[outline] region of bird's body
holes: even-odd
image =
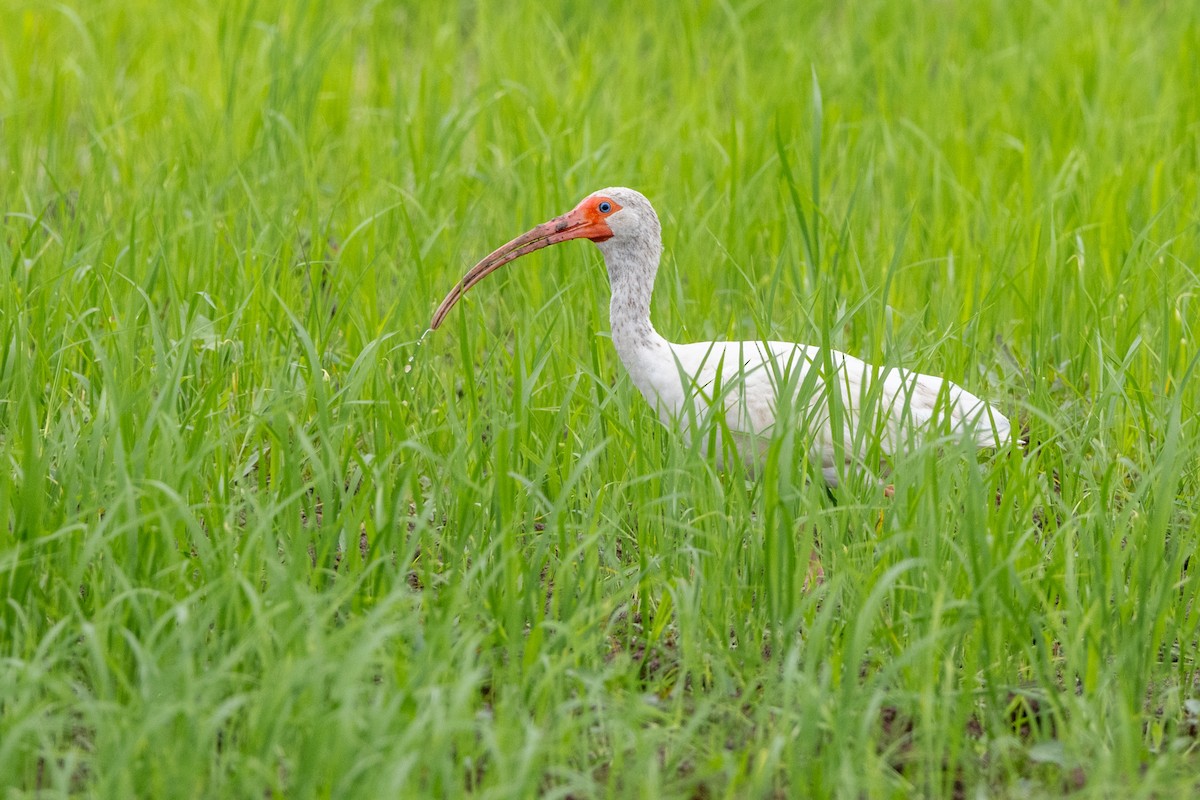
[[[752,466],[761,460],[783,413],[791,425],[802,426],[811,442],[811,454],[830,486],[836,486],[846,467],[863,460],[861,451],[870,448],[877,436],[880,453],[891,457],[936,433],[965,435],[979,447],[998,446],[1010,436],[1010,423],[979,398],[956,385],[936,377],[893,368],[875,367],[847,354],[792,343],[748,341],[665,345],[667,354],[655,367],[640,360],[623,360],[636,386],[667,426],[679,424],[687,437],[695,430],[709,431],[711,409],[720,408],[723,418],[712,431],[717,459],[725,452],[723,437],[727,431],[742,461]],[[838,413],[828,407],[835,391]]]
[[[712,429],[719,457],[730,443],[742,458],[753,465],[780,425],[803,426],[811,442],[810,451],[828,483],[835,485],[847,466],[862,465],[863,452],[877,442],[881,455],[893,456],[936,434],[965,437],[980,447],[999,446],[1011,438],[1010,422],[984,401],[947,380],[898,369],[872,366],[848,354],[798,344],[770,341],[671,343],[657,333],[650,320],[650,302],[662,247],[659,220],[646,198],[632,190],[613,186],[588,196],[573,211],[540,225],[491,254],[469,271],[436,311],[431,327],[436,328],[464,292],[503,264],[542,247],[575,238],[590,238],[604,255],[612,289],[610,317],[614,347],[633,382],[667,425],[679,424],[686,435]],[[721,443],[722,433],[728,432],[734,441]]]

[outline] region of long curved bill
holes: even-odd
[[[511,261],[548,246],[577,238],[588,238],[599,240],[610,237],[612,232],[604,222],[593,219],[580,208],[576,209],[537,226],[494,251],[471,268],[447,295],[435,312],[430,325],[430,329],[437,329],[454,306],[463,295],[490,274]]]

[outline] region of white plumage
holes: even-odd
[[[467,273],[437,308],[430,327],[437,328],[458,299],[471,287],[504,264],[540,248],[579,237],[593,240],[603,253],[612,289],[610,312],[613,343],[631,379],[666,424],[680,424],[686,436],[706,426],[714,409],[724,416],[715,435],[728,431],[740,456],[750,464],[757,462],[778,425],[802,425],[811,440],[811,454],[832,486],[848,466],[861,466],[873,473],[878,465],[861,462],[866,452],[875,450],[886,456],[896,455],[935,435],[963,436],[979,447],[999,447],[1013,436],[1009,421],[987,403],[949,380],[893,368],[877,367],[840,352],[785,342],[724,342],[670,343],[656,332],[650,320],[650,302],[662,248],[659,218],[645,197],[629,188],[613,187],[590,194],[571,211],[538,226],[490,254]],[[715,455],[719,458],[727,443],[722,442]]]

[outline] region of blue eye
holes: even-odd
[[[599,204],[598,208],[601,213],[608,213],[611,209],[611,205],[608,201],[604,201]]]

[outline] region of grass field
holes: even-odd
[[[0,457],[0,780],[6,797],[600,797],[1187,796],[1200,788],[1200,92],[1200,4],[1143,2],[575,3],[564,0],[444,3],[91,0],[0,0]],[[673,341],[760,337],[817,343],[959,381],[1028,427],[1029,449],[981,457],[954,447],[920,449],[896,463],[894,501],[869,484],[825,490],[796,435],[780,436],[756,477],[718,469],[664,428],[625,376],[607,336],[608,282],[596,248],[577,242],[525,259],[476,289],[438,332],[422,337],[434,307],[466,267],[506,240],[614,183],[641,189],[661,212],[667,249],[655,299],[655,325]],[[826,572],[818,587],[807,572],[814,545]]]

